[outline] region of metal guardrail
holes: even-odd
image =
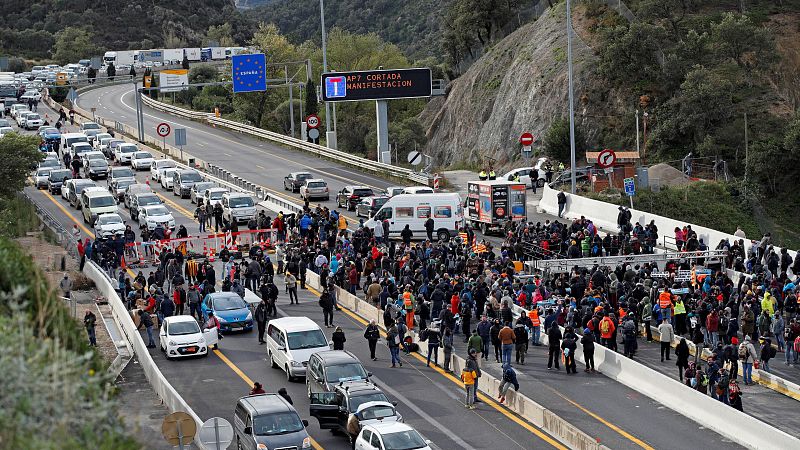
[[[194,120],[204,120],[210,124],[223,127],[275,142],[312,153],[318,156],[332,159],[379,174],[400,178],[407,179],[416,183],[431,185],[432,179],[429,175],[394,165],[374,161],[344,152],[276,133],[253,126],[222,118],[217,118],[213,114],[193,111],[160,102],[143,95],[142,99],[144,104],[154,109]]]
[[[46,227],[48,227],[56,236],[58,243],[67,250],[68,254],[75,258],[79,257],[77,250],[77,243],[73,236],[65,229],[61,223],[24,191],[23,191],[18,194],[35,207],[36,214]]]

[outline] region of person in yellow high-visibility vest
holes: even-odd
[[[340,235],[342,235],[346,232],[347,228],[347,220],[344,214],[339,214],[337,225],[338,230]]]

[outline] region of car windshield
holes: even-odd
[[[195,172],[196,171],[192,171],[190,172],[186,172],[181,174],[181,181],[184,182],[197,182],[202,180],[202,178],[199,173]]]
[[[137,159],[143,159],[152,158],[152,156],[150,153],[146,152],[138,152],[134,154],[134,158]]]
[[[212,191],[209,193],[210,199],[215,200],[220,200],[222,197],[227,191]]]
[[[176,167],[176,163],[170,160],[161,160],[156,163],[156,164],[159,169],[174,168]]]
[[[336,365],[327,367],[326,376],[328,382],[332,382],[353,381],[367,378],[367,374],[363,367],[360,363],[347,363],[349,364]]]
[[[258,436],[265,436],[285,434],[298,432],[304,429],[304,426],[296,412],[282,412],[280,413],[257,416],[253,418],[253,433]]]
[[[374,206],[377,208],[379,208],[383,206],[388,200],[388,198],[383,197],[379,197],[374,199]]]
[[[146,196],[140,196],[138,199],[138,204],[141,206],[153,205],[160,204],[161,200],[155,195],[148,195]]]
[[[90,145],[81,143],[82,144],[77,144],[73,145],[73,149],[74,153],[78,154],[92,151],[92,147]]]
[[[323,347],[327,347],[328,344],[324,335],[321,330],[318,329],[312,330],[288,333],[288,341],[289,349],[292,350],[314,348]]]
[[[313,176],[309,173],[300,173],[296,175],[296,179],[300,181],[313,178],[311,177]]]
[[[361,420],[367,420],[381,419],[383,418],[396,416],[396,412],[391,406],[385,405],[379,405],[377,406],[369,407],[362,411],[361,416],[362,414]]]
[[[230,207],[232,208],[253,207],[253,201],[251,197],[234,197],[230,199]]]
[[[202,182],[200,183],[196,183],[194,186],[195,191],[199,193],[201,193],[210,188],[214,186],[214,182]]]
[[[112,174],[113,178],[131,178],[135,177],[135,176],[132,170],[128,168],[117,168],[112,170]]]
[[[91,159],[89,163],[90,166],[95,167],[106,167],[108,166],[107,162],[103,159]]]
[[[83,129],[86,130],[98,130],[102,128],[98,125],[99,124],[89,122],[83,124]]]
[[[307,185],[307,187],[312,188],[319,188],[324,187],[327,185],[323,182],[308,182]]]
[[[122,219],[119,216],[115,215],[111,215],[107,216],[105,215],[98,218],[98,222],[100,225],[104,225],[119,224],[123,223]]]
[[[93,187],[97,186],[93,183],[90,183],[86,184],[76,184],[73,189],[76,195],[80,195],[85,188],[89,187]]]
[[[186,322],[178,322],[170,324],[168,330],[169,335],[173,336],[193,334],[200,333],[199,325],[194,321],[188,321]]]
[[[149,208],[147,211],[147,215],[150,216],[157,216],[166,215],[170,214],[166,207],[160,206],[162,207],[157,207]]]
[[[355,189],[354,191],[354,195],[356,196],[363,197],[375,195],[371,189]]]
[[[427,444],[420,434],[414,430],[406,430],[406,431],[384,434],[382,436],[385,450],[409,450],[427,447]]]
[[[67,179],[72,179],[72,174],[70,170],[59,170],[51,171],[49,176],[50,180],[61,181],[66,178]]]
[[[225,311],[241,309],[246,307],[243,299],[237,295],[233,296],[229,296],[214,298],[213,303],[214,309],[218,311]]]
[[[136,152],[137,148],[134,146],[120,146],[120,149],[119,149],[121,153],[131,153]]]
[[[50,169],[38,169],[37,172],[37,176],[49,176],[49,175],[51,171]]]
[[[26,120],[39,120],[40,118],[40,116],[39,115],[34,113],[35,114],[28,114]]]
[[[122,179],[117,182],[116,187],[117,190],[123,190],[125,189],[129,186],[136,183],[136,179]]]
[[[350,401],[350,405],[351,411],[357,411],[360,406],[365,403],[375,401],[389,402],[389,401],[385,394],[379,391],[376,391],[371,393],[357,396],[351,397]]]
[[[6,119],[0,119],[0,127],[10,127],[10,122]]]
[[[101,196],[90,199],[90,207],[107,207],[114,206],[116,203],[115,198],[109,195],[104,195],[106,196]]]

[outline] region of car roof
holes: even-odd
[[[245,405],[257,415],[268,413],[295,411],[293,407],[284,399],[279,395],[272,393],[271,393],[246,396],[239,399],[239,402]]]
[[[292,172],[291,171],[290,176],[307,175],[311,175],[311,173],[306,171],[302,171],[298,172]]]
[[[143,205],[142,210],[147,211],[151,209],[156,209],[154,208],[162,207],[166,208],[163,204],[160,204],[156,205],[150,205],[144,206]],[[167,210],[169,214],[169,210],[167,208]]]
[[[325,182],[324,179],[318,178],[314,178],[310,179],[307,179],[306,181],[307,183],[316,182]]]
[[[241,298],[237,293],[230,291],[226,291],[228,292],[213,292],[208,294],[212,299],[221,298],[227,298],[232,297]]]
[[[375,392],[379,392],[383,393],[376,385],[371,382],[367,381],[359,380],[361,381],[351,381],[341,382],[336,384],[335,388],[342,390],[347,393],[351,395],[355,395],[361,393]]]
[[[207,192],[214,192],[223,191],[228,192],[229,190],[228,188],[220,187],[212,187],[207,190]]]
[[[309,318],[304,316],[290,316],[271,320],[270,324],[281,328],[288,332],[295,331],[300,331],[312,329],[320,329],[319,325]]]
[[[360,360],[354,355],[351,352],[342,350],[326,350],[314,353],[315,356],[320,358],[325,363],[331,365],[339,363],[345,363],[356,362],[360,363]]]
[[[195,318],[189,315],[178,315],[174,316],[166,317],[163,320],[164,322],[169,323],[196,322]]]
[[[368,189],[372,190],[372,188],[368,186],[362,185],[348,185],[344,187],[348,189]]]
[[[412,430],[416,431],[413,427],[401,422],[396,422],[382,421],[373,423],[365,424],[364,427],[372,428],[372,429],[380,434],[385,434],[405,431]]]
[[[83,190],[83,194],[84,194],[88,197],[95,197],[107,195],[108,196],[114,196],[106,190],[98,186],[99,190],[95,190],[91,188],[87,188]]]
[[[251,195],[246,193],[238,192],[229,192],[224,195],[225,196],[229,197],[227,198],[236,197],[251,197]]]
[[[113,212],[107,212],[109,213],[105,213],[99,214],[98,219],[99,217],[108,216],[115,216],[121,219],[122,219],[119,213]]]
[[[156,193],[151,191],[149,192],[144,192],[138,193],[133,196],[136,198],[138,198],[146,196],[153,196],[160,199]]]

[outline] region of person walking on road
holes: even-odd
[[[259,344],[265,344],[264,336],[266,328],[268,311],[266,299],[262,297],[261,302],[256,306],[255,311],[254,318],[256,322],[258,329],[258,338]]]
[[[438,350],[440,346],[441,338],[441,333],[438,328],[426,328],[419,333],[424,334],[424,338],[425,337],[428,343],[428,352],[427,357],[426,366],[430,366],[431,359],[433,356],[434,366],[438,366]]]
[[[442,340],[443,351],[444,353],[443,370],[447,373],[453,373],[450,367],[452,359],[452,354],[454,346],[454,341],[452,332],[450,328],[445,328]]]
[[[380,331],[374,319],[367,326],[364,333],[364,338],[367,339],[370,351],[370,357],[373,361],[377,361],[376,353],[376,349],[377,343],[380,337]]]
[[[551,370],[554,364],[556,370],[560,370],[560,365],[559,358],[560,360],[562,334],[557,323],[554,322],[547,331],[549,343],[548,348],[548,357],[547,370]]]
[[[564,363],[567,374],[576,374],[575,353],[577,349],[576,338],[575,334],[568,328],[561,345],[564,357]]]
[[[506,323],[504,327],[500,331],[498,335],[502,348],[502,356],[501,360],[503,364],[511,364],[511,354],[514,348],[515,335],[513,331],[510,327],[510,323]]]
[[[468,409],[475,409],[476,383],[478,372],[477,360],[474,350],[470,350],[470,354],[467,360],[461,375],[461,379],[464,384],[466,393],[465,402],[465,407]]]
[[[402,338],[399,334],[398,330],[396,325],[392,324],[388,329],[386,339],[387,345],[390,351],[391,359],[391,367],[394,368],[398,365],[402,368],[402,363],[399,357],[399,349]]]
[[[71,297],[71,291],[73,287],[73,283],[66,272],[63,277],[59,284],[59,288],[60,288],[64,297],[70,299]]]
[[[191,284],[187,293],[187,300],[189,307],[189,311],[191,316],[197,318],[198,321],[202,320],[200,307],[201,297],[196,285]]]
[[[344,350],[344,343],[346,342],[346,338],[344,333],[341,327],[337,326],[334,332],[331,337],[333,344],[333,350]]]
[[[286,272],[285,281],[286,289],[289,295],[290,304],[299,303],[297,295],[297,279],[294,274],[290,272]]]
[[[327,286],[323,291],[319,298],[319,306],[323,309],[324,322],[326,327],[329,328],[333,327],[333,304],[330,292],[328,291]]]
[[[223,337],[220,331],[221,326],[219,320],[215,316],[213,312],[209,311],[208,314],[208,319],[205,324],[205,329],[216,329],[216,331],[218,336],[218,340],[221,340]],[[218,344],[214,344],[214,349],[218,349]]]
[[[140,318],[140,322],[137,330],[144,326],[147,332],[148,340],[147,348],[155,348],[156,346],[153,337],[153,322],[151,317],[149,313],[144,311],[140,309],[138,312]]]
[[[661,347],[661,362],[664,362],[665,359],[670,361],[670,353],[671,343],[674,337],[674,332],[672,326],[669,322],[669,320],[665,318],[659,326],[658,331],[660,335],[659,339]]]
[[[594,355],[594,335],[589,328],[585,328],[581,340],[586,368],[585,367],[585,372],[595,372]]]
[[[743,376],[745,385],[750,385],[754,384],[752,380],[752,370],[754,362],[758,359],[758,355],[752,342],[750,335],[745,335],[744,342],[741,343],[738,348],[738,355],[743,367]]]
[[[689,359],[690,353],[689,349],[688,344],[685,338],[681,338],[679,343],[675,349],[675,353],[677,358],[676,365],[678,368],[680,381],[683,382],[685,370],[689,367]]]
[[[87,309],[83,320],[84,326],[87,331],[89,341],[89,345],[97,347],[95,330],[96,324],[96,315]]]

